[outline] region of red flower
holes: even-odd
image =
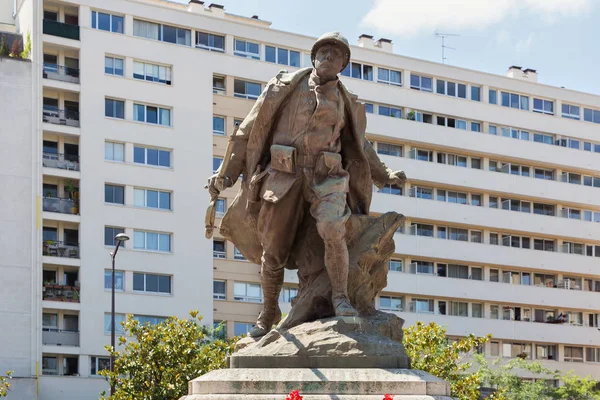
[[[394,396],[390,394],[385,394],[383,400],[393,400]]]
[[[298,390],[293,390],[286,398],[285,400],[301,400],[303,399],[302,395],[301,397]]]

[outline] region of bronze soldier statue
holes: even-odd
[[[337,32],[322,35],[312,46],[311,57],[314,68],[305,68],[289,74],[282,71],[268,83],[249,114],[242,123],[231,143],[231,157],[223,162],[221,173],[209,178],[209,192],[214,196],[233,185],[243,173],[240,192],[225,215],[220,228],[225,237],[233,242],[239,250],[251,260],[259,260],[251,255],[260,252],[262,290],[264,299],[263,308],[254,327],[249,334],[253,337],[264,336],[281,318],[278,301],[283,282],[286,263],[305,218],[315,218],[318,235],[322,238],[325,248],[324,262],[331,284],[331,299],[336,316],[354,316],[358,313],[349,300],[347,291],[349,262],[345,224],[351,214],[368,214],[373,183],[380,187],[387,184],[402,185],[406,178],[402,171],[393,172],[381,162],[365,135],[366,118],[365,109],[338,79],[338,75],[350,62],[350,49],[347,39]]]

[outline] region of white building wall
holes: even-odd
[[[21,393],[30,393],[35,386],[34,374],[39,346],[38,339],[40,305],[37,289],[37,266],[33,249],[36,243],[31,238],[35,236],[36,220],[39,216],[34,206],[36,193],[35,188],[40,178],[38,169],[34,159],[37,146],[36,139],[32,134],[35,128],[32,118],[32,64],[27,61],[14,60],[7,58],[0,58],[0,164],[0,185],[8,190],[0,198],[0,246],[1,250],[0,269],[2,288],[0,292],[0,318],[2,322],[0,346],[0,371],[14,370],[16,390]]]

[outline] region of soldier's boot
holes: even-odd
[[[262,337],[270,331],[273,325],[277,325],[281,321],[282,315],[279,305],[279,300],[280,292],[283,286],[284,268],[279,268],[275,270],[269,268],[265,268],[264,261],[261,273],[261,282],[263,294],[263,308],[258,318],[255,326],[250,330],[249,335],[254,338]]]
[[[340,240],[324,240],[325,246],[325,265],[331,282],[332,290],[332,301],[336,316],[358,316],[358,312],[352,305],[348,297],[348,284],[349,256],[346,241],[342,239]]]

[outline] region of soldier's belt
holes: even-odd
[[[296,148],[290,146],[278,145],[272,145],[270,149],[271,151],[271,167],[275,170],[290,173],[295,173],[297,168],[315,168],[319,160],[323,162],[325,167],[329,170],[341,164],[341,157],[338,153],[322,152],[317,155],[302,154],[298,154]]]

